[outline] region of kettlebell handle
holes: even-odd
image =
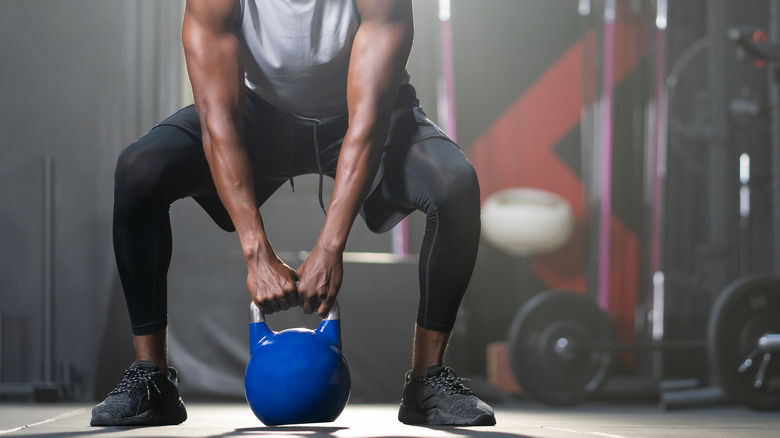
[[[251,302],[249,311],[249,315],[250,323],[265,322],[265,315],[259,307],[253,302]],[[328,314],[322,321],[335,320],[340,320],[340,315],[338,302],[334,300],[334,303],[330,310]]]

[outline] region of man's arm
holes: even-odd
[[[255,195],[252,172],[243,139],[243,116],[244,104],[243,67],[241,62],[239,30],[240,6],[238,0],[187,0],[182,31],[182,37],[189,76],[192,84],[194,97],[202,128],[204,151],[219,195],[228,212],[237,231],[248,270],[247,285],[253,299],[266,314],[297,304],[295,273],[276,256],[265,234]]]
[[[341,284],[343,270],[342,257],[349,232],[377,171],[399,85],[411,50],[413,34],[412,0],[355,0],[361,20],[353,45],[348,76],[347,97],[349,112],[349,126],[342,147],[336,174],[334,191],[322,230],[315,247],[309,257],[298,270],[300,281],[298,288],[306,314],[315,311],[324,316],[332,305]]]

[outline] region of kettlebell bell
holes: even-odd
[[[335,421],[346,405],[350,394],[351,381],[349,368],[341,349],[339,304],[335,302],[329,313],[316,330],[301,328],[292,328],[276,332],[272,331],[265,322],[264,313],[252,302],[250,308],[250,356],[245,375],[245,395],[252,412],[267,426]]]

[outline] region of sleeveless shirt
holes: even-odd
[[[313,118],[329,118],[345,114],[347,110],[346,95],[348,67],[353,40],[359,24],[359,17],[353,0],[240,0],[242,13],[243,54],[246,86],[262,98],[282,111]]]
[[[360,22],[359,14],[353,0],[240,0],[242,19],[243,54],[246,86],[259,96],[282,111],[318,119],[337,117],[347,113],[347,76],[353,40]],[[401,83],[408,83],[410,78],[408,72],[404,71]]]

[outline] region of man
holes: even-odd
[[[168,367],[166,345],[167,308],[166,277],[171,254],[170,203],[184,197],[193,197],[222,229],[237,232],[247,267],[247,287],[253,300],[266,315],[300,305],[306,313],[328,314],[342,282],[342,256],[350,229],[359,212],[372,232],[385,232],[416,208],[427,214],[427,224],[420,259],[420,299],[413,351],[413,367],[407,375],[398,419],[410,424],[494,425],[494,411],[464,386],[451,369],[442,365],[445,348],[463,295],[473,270],[479,237],[479,191],[475,172],[456,145],[424,116],[405,70],[413,39],[412,0],[188,0],[181,33],[195,102],[159,124],[120,154],[115,175],[114,239],[117,262],[131,319],[137,358],[116,388],[93,410],[92,425],[137,425],[178,424],[186,419],[186,411],[178,395],[176,370]],[[311,253],[296,271],[278,259],[266,236],[258,208],[281,185],[306,172],[335,177],[335,185],[322,230]]]

